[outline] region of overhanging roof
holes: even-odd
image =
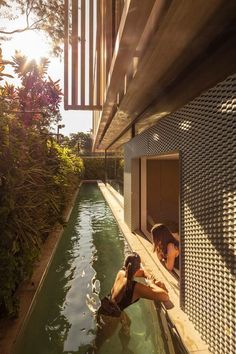
[[[162,117],[174,111],[202,92],[236,71],[236,52],[234,43],[235,37],[236,1],[206,0],[180,2],[178,0],[168,1],[159,1],[141,2],[142,8],[138,7],[139,1],[128,1],[129,5],[122,16],[119,35],[117,41],[117,49],[114,53],[107,86],[105,100],[95,141],[94,147],[101,149],[114,148],[130,139],[129,129],[135,121],[138,132],[152,124]],[[141,15],[142,19],[137,20]]]

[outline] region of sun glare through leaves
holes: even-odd
[[[50,55],[50,49],[48,44],[46,38],[39,33],[37,32],[30,31],[20,34],[16,35],[14,39],[11,40],[12,47],[19,51],[24,55],[27,56],[28,60],[36,60],[36,62],[39,62],[41,57],[49,57]]]

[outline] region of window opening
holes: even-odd
[[[176,239],[179,240],[179,196],[180,192],[179,175],[179,153],[172,153],[168,154],[149,157],[143,157],[141,160],[141,230],[152,242],[151,231],[154,224],[158,224],[160,223],[166,225]],[[173,272],[179,276],[179,256],[175,258],[175,262]]]

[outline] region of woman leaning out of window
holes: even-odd
[[[174,267],[176,258],[179,256],[179,238],[178,234],[174,236],[167,227],[163,224],[156,224],[152,227],[151,231],[153,243],[153,250],[157,255],[160,261],[164,262],[165,265],[168,270],[172,271]]]

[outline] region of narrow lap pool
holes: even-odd
[[[67,226],[64,232],[43,285],[37,297],[33,310],[17,343],[13,354],[78,354],[93,353],[92,344],[96,337],[96,319],[95,312],[99,305],[99,299],[110,292],[117,271],[121,268],[125,253],[128,247],[121,232],[118,227],[110,209],[96,184],[83,184],[80,189],[79,194]],[[136,354],[167,353],[162,337],[160,326],[152,302],[145,300],[141,300],[125,310],[131,321],[131,338],[125,350],[123,349],[118,333],[114,333],[112,337],[105,341],[98,353],[103,354],[132,353]]]

